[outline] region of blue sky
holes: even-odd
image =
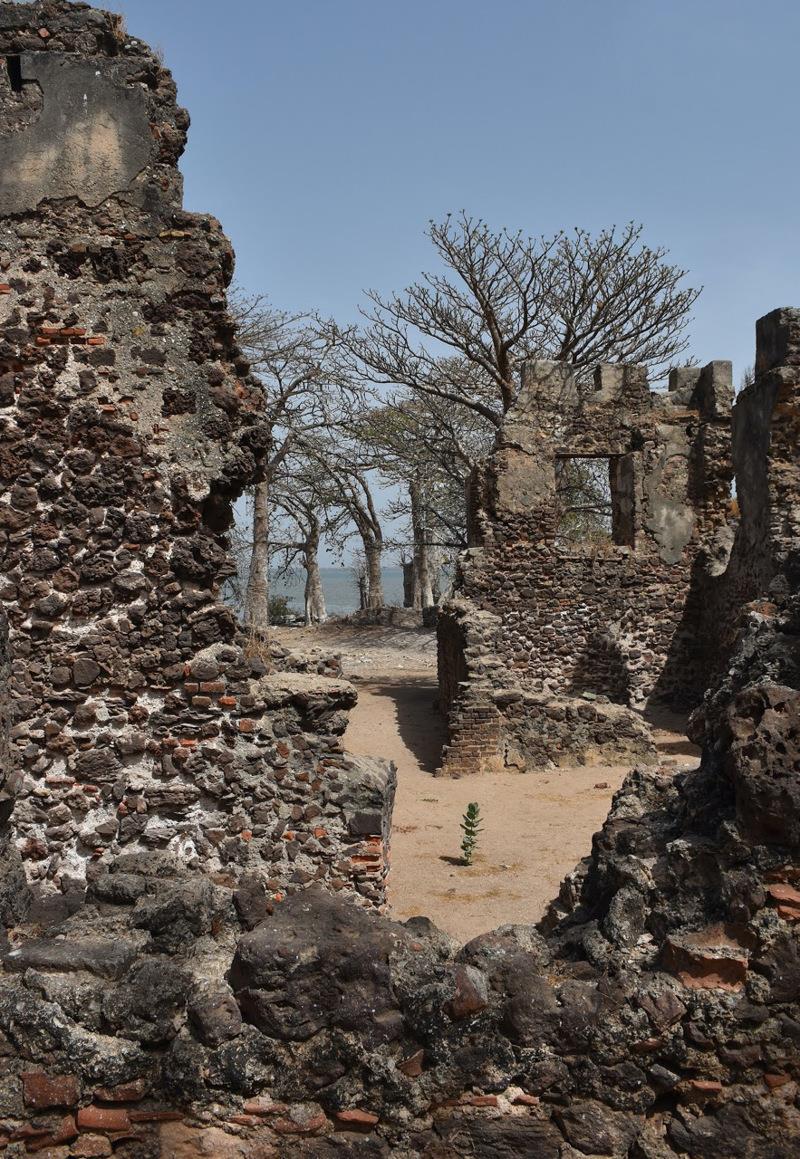
[[[162,50],[193,121],[184,167],[187,207],[216,214],[236,246],[238,282],[288,309],[317,308],[344,321],[354,318],[363,288],[400,289],[431,262],[423,231],[428,219],[462,207],[496,225],[542,234],[577,225],[592,229],[633,219],[644,222],[648,242],[665,245],[704,290],[691,325],[692,351],[700,360],[733,358],[736,378],[752,360],[754,319],[777,305],[800,305],[800,154],[798,150],[800,7],[796,0],[492,0],[192,0],[106,0],[106,7],[125,13],[129,30]]]

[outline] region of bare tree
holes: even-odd
[[[685,331],[698,290],[682,286],[686,271],[665,261],[668,251],[642,242],[643,227],[632,222],[621,230],[612,227],[594,235],[581,229],[549,239],[531,239],[522,233],[494,232],[486,223],[463,214],[431,223],[427,232],[444,270],[425,274],[402,293],[385,297],[370,291],[365,326],[349,343],[352,356],[371,382],[407,387],[418,394],[469,408],[496,428],[515,397],[520,366],[527,357],[565,360],[584,370],[602,361],[640,362],[658,375],[674,363],[687,346]]]
[[[389,483],[402,486],[405,498],[392,504],[391,514],[409,517],[408,537],[399,544],[403,549],[410,548],[412,603],[417,608],[432,606],[437,576],[447,556],[466,545],[466,482],[477,460],[490,449],[494,428],[469,408],[432,396],[407,392],[395,395],[383,404],[362,411],[353,421],[352,434],[372,455],[382,477]],[[460,372],[454,361],[450,369],[451,379]]]
[[[338,466],[338,477],[341,489],[340,500],[356,527],[361,539],[366,568],[366,607],[377,610],[385,605],[382,571],[382,560],[384,545],[384,535],[373,488],[369,467],[363,464],[347,465],[340,458]]]
[[[292,315],[272,307],[262,296],[249,296],[238,290],[232,295],[231,306],[237,325],[239,343],[265,387],[267,423],[271,433],[271,445],[263,480],[254,487],[251,552],[243,609],[245,623],[256,631],[265,631],[269,620],[269,581],[271,490],[285,460],[310,432],[329,422],[338,380],[333,356],[344,338],[335,323],[310,315]]]
[[[328,618],[319,560],[320,548],[324,537],[336,538],[350,514],[341,504],[337,485],[326,464],[316,457],[296,454],[287,458],[273,488],[273,499],[277,514],[285,571],[300,556],[305,572],[304,613],[306,626],[322,623]]]

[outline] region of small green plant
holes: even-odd
[[[468,804],[460,827],[464,834],[461,845],[463,861],[465,865],[471,865],[478,842],[478,836],[482,828],[481,822],[480,807],[476,801]]]

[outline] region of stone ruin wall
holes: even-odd
[[[716,626],[709,618],[708,594],[715,577],[725,570],[736,530],[732,507],[731,364],[722,362],[674,371],[666,393],[651,393],[642,367],[615,365],[598,366],[593,383],[579,384],[569,366],[535,361],[525,366],[518,400],[507,415],[495,450],[473,482],[472,547],[462,559],[454,597],[439,619],[439,665],[442,702],[450,718],[450,742],[443,761],[445,773],[460,773],[500,766],[524,768],[594,759],[616,763],[630,756],[653,759],[649,730],[636,711],[660,702],[676,709],[697,705],[719,658]],[[556,465],[574,459],[610,463],[613,528],[612,542],[572,542],[561,533]]]
[[[126,36],[118,19],[81,5],[1,6],[0,10],[0,510],[1,603],[11,627],[12,744],[19,763],[6,788],[14,797],[13,844],[23,861],[35,912],[64,917],[89,897],[134,901],[141,889],[120,880],[154,857],[230,886],[254,877],[263,907],[316,879],[357,893],[366,904],[382,905],[393,772],[380,764],[346,759],[339,743],[356,694],[333,664],[287,674],[242,638],[231,609],[220,602],[220,584],[233,569],[226,553],[232,502],[257,476],[269,442],[260,388],[235,345],[224,293],[233,269],[233,252],[215,218],[183,212],[177,163],[185,143],[189,115],[176,105],[174,83],[146,46]]]
[[[283,656],[292,673],[267,672],[216,595],[228,567],[224,539],[231,498],[256,475],[264,444],[258,387],[237,355],[223,303],[231,253],[215,222],[180,212],[175,164],[186,128],[167,73],[110,15],[65,2],[0,7],[0,57],[20,55],[24,76],[100,78],[112,107],[147,108],[147,128],[125,136],[118,155],[128,178],[94,205],[54,198],[6,211],[2,224],[2,384],[4,605],[11,627],[1,712],[12,716],[0,743],[6,785],[0,802],[3,938],[0,942],[0,1151],[10,1157],[163,1159],[385,1159],[536,1156],[540,1159],[781,1159],[800,1152],[800,735],[798,422],[800,418],[800,312],[782,311],[765,322],[753,406],[772,429],[765,456],[751,455],[760,495],[741,557],[742,592],[752,595],[724,678],[709,690],[692,726],[704,750],[700,768],[674,777],[649,768],[631,772],[587,858],[567,880],[541,926],[504,926],[459,947],[422,917],[398,925],[374,912],[381,886],[365,884],[363,865],[378,865],[392,776],[385,766],[350,763],[337,743],[353,693],[333,666]],[[6,84],[0,103],[12,142],[43,117],[38,96]],[[344,856],[339,866],[319,856],[327,837]],[[80,177],[89,202],[97,179]],[[291,880],[298,867],[321,881]]]

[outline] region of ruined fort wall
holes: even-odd
[[[531,763],[583,759],[588,752],[604,752],[616,760],[627,752],[648,752],[647,734],[634,718],[604,705],[642,706],[655,697],[677,707],[698,702],[709,676],[709,655],[698,623],[703,610],[692,598],[694,577],[732,541],[730,492],[732,475],[730,441],[731,367],[727,362],[674,373],[668,393],[650,393],[642,367],[599,367],[593,386],[578,383],[568,366],[533,362],[525,368],[518,399],[506,418],[494,451],[474,481],[473,547],[461,561],[455,598],[440,619],[440,671],[452,733],[444,767],[465,772],[471,760],[464,751],[480,742],[470,720],[480,702],[518,703],[524,695],[541,728],[528,723],[525,737],[505,706],[499,732],[512,738],[496,759],[509,765],[508,751],[529,751]],[[611,538],[572,540],[563,534],[557,472],[571,462],[608,464],[613,517]],[[460,653],[453,645],[460,635],[465,641]],[[459,679],[467,687],[454,696]]]
[[[58,918],[80,906],[85,897],[119,892],[104,883],[115,858],[152,859],[176,870],[200,871],[229,886],[255,873],[268,898],[280,898],[316,879],[356,892],[365,904],[383,905],[387,822],[394,787],[390,769],[345,758],[340,741],[356,692],[334,672],[280,676],[269,655],[245,646],[232,611],[220,599],[220,586],[234,568],[226,552],[233,500],[258,477],[270,440],[260,386],[236,346],[224,295],[234,267],[231,246],[216,219],[183,211],[178,163],[189,122],[170,75],[146,46],[125,34],[120,19],[79,4],[2,5],[0,29],[0,601],[10,626],[15,805],[11,825],[36,913]]]
[[[293,1159],[607,1156],[611,1159],[781,1159],[800,1151],[800,802],[797,405],[800,360],[796,312],[783,312],[768,373],[777,384],[765,479],[772,556],[764,561],[754,538],[747,575],[767,577],[768,591],[744,613],[736,647],[697,720],[705,749],[700,768],[677,776],[635,769],[615,799],[608,820],[542,926],[506,926],[458,947],[424,918],[391,923],[354,888],[353,865],[380,865],[391,777],[385,765],[349,763],[336,742],[353,693],[332,666],[294,662],[291,680],[243,645],[217,593],[228,567],[224,533],[230,499],[256,474],[263,443],[258,389],[236,354],[223,306],[230,251],[214,222],[183,214],[170,199],[176,173],[169,163],[163,200],[118,189],[96,209],[48,200],[4,220],[2,303],[2,542],[11,649],[0,706],[13,714],[0,797],[0,1149],[10,1157],[162,1159]],[[153,79],[141,90],[159,142],[176,115],[169,79],[145,47],[124,37],[115,18],[78,4],[0,5],[0,55],[39,49],[88,59],[102,78],[108,59],[123,86],[143,69]],[[316,853],[300,835],[339,823],[374,851],[333,843],[345,863],[309,886],[290,877],[290,847]],[[287,822],[287,808],[320,805],[331,814],[299,816],[275,833],[261,831],[262,815]],[[13,103],[20,128],[37,115],[34,100]],[[29,838],[53,843],[47,859],[25,851]],[[287,886],[278,903],[264,874]]]

